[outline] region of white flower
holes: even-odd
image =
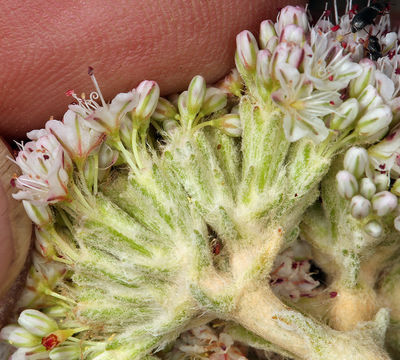
[[[306,55],[304,60],[305,66],[305,73],[317,89],[326,90],[337,91],[346,87],[352,79],[358,77],[361,72],[361,66],[355,63],[350,60],[350,55],[343,55],[343,51],[336,42],[332,43],[329,39],[327,34],[321,34],[317,31],[313,29],[311,32],[311,45],[312,53],[310,57]]]
[[[82,160],[86,159],[91,152],[101,143],[104,138],[104,134],[88,127],[82,117],[72,110],[69,110],[64,114],[63,121],[51,120],[47,122],[45,127],[47,131],[53,134],[62,145],[63,147],[68,153],[72,159]]]
[[[311,83],[305,81],[305,77],[294,67],[285,64],[281,67],[278,63],[276,74],[282,88],[271,94],[271,98],[280,108],[284,114],[283,126],[286,137],[289,141],[293,142],[303,137],[307,136],[311,137],[314,141],[319,142],[323,140],[328,136],[329,132],[322,118],[327,115],[333,112],[336,105],[340,103],[338,92],[314,90]]]
[[[68,195],[68,191],[69,171],[71,167],[70,159],[61,145],[52,134],[47,134],[40,137],[35,141],[28,142],[22,147],[15,161],[22,171],[22,175],[17,178],[13,179],[13,185],[22,190],[12,196],[18,200],[30,200],[33,204],[44,205],[54,203],[66,199]]]

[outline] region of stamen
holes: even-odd
[[[88,71],[89,76],[90,76],[93,83],[102,103],[102,106],[106,107],[106,103],[104,99],[98,84],[96,79],[94,75],[94,71],[93,67],[89,66]]]
[[[334,5],[335,19],[335,23],[337,26],[338,22],[338,15],[337,6],[337,2],[338,1],[334,0]]]

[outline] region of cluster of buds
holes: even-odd
[[[22,311],[18,319],[18,324],[10,325],[3,328],[0,333],[1,339],[7,341],[12,345],[19,349],[12,355],[11,360],[26,359],[33,359],[70,360],[78,360],[81,354],[81,350],[79,344],[67,340],[73,335],[83,329],[60,329],[56,321],[40,311],[29,309]]]
[[[306,243],[302,242],[296,242],[294,245],[287,249],[282,253],[278,255],[275,261],[273,270],[270,274],[270,285],[275,293],[296,302],[299,298],[310,298],[316,296],[319,292],[318,288],[320,283],[312,277],[313,273],[311,271],[311,258],[310,250]]]
[[[235,344],[233,339],[229,334],[222,332],[218,333],[215,328],[205,325],[194,328],[181,334],[180,338],[176,342],[173,349],[164,357],[168,360],[175,360],[185,358],[208,358],[212,360],[248,360],[239,346]]]
[[[377,219],[390,214],[397,209],[398,204],[397,191],[396,193],[397,186],[391,186],[389,173],[385,171],[379,172],[371,168],[371,161],[367,150],[360,147],[352,147],[346,153],[344,159],[344,170],[339,171],[336,176],[337,182],[337,189],[340,196],[351,201],[350,206],[352,216],[357,219],[362,219],[367,218],[367,222],[364,229],[370,236],[379,237],[382,232],[382,228]],[[400,220],[396,218],[395,224],[399,222]]]
[[[174,131],[180,125],[185,128],[192,129],[194,132],[206,126],[212,126],[220,130],[230,136],[237,137],[241,135],[241,124],[239,115],[234,110],[229,114],[221,115],[222,110],[226,108],[227,104],[227,96],[230,91],[240,95],[240,81],[238,85],[238,73],[234,71],[227,76],[224,82],[220,84],[220,88],[214,87],[206,87],[205,79],[199,75],[195,76],[189,85],[188,90],[183,92],[177,97],[171,97],[171,101],[161,97],[152,116],[152,120],[157,123],[161,123],[164,131],[168,134]]]

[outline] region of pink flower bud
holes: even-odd
[[[277,70],[277,67],[283,68],[285,71],[285,64],[288,64],[295,68],[299,68],[303,62],[304,58],[304,49],[296,44],[283,42],[284,43],[279,43],[274,52],[272,56],[271,65],[271,73],[277,78],[276,74]]]
[[[386,174],[375,174],[374,178],[374,182],[376,186],[377,191],[380,192],[388,189],[390,184],[390,179],[388,175]]]
[[[301,27],[304,31],[308,31],[309,25],[307,16],[306,12],[304,8],[299,6],[287,6],[282,9],[278,16],[277,26],[279,34],[281,34],[284,28],[288,25],[293,24]]]
[[[243,82],[238,71],[236,69],[232,69],[230,73],[223,79],[215,85],[217,86],[216,87],[228,94],[232,94],[236,96],[241,96],[241,91],[243,87]]]
[[[211,87],[206,89],[206,93],[204,99],[203,104],[201,108],[201,112],[205,115],[208,115],[214,112],[216,112],[224,108],[227,104],[227,97],[225,93],[221,90],[217,88],[213,87]]]
[[[371,205],[370,201],[363,197],[364,196],[357,195],[352,198],[350,208],[351,206],[351,213],[354,218],[359,219],[363,218],[369,215],[371,209]]]
[[[383,100],[374,86],[370,85],[368,85],[361,93],[358,98],[359,103],[360,107],[360,111],[364,110],[368,108],[368,110],[371,110],[377,107],[383,103]]]
[[[27,330],[34,335],[43,337],[56,330],[58,330],[58,326],[55,320],[52,319],[43,313],[39,311],[32,309],[27,309],[22,312],[18,319],[18,324]]]
[[[145,80],[140,83],[136,89],[137,93],[139,97],[138,103],[135,109],[135,115],[139,118],[144,119],[148,119],[153,113],[157,105],[159,97],[160,91],[158,84],[154,81]]]
[[[344,159],[344,169],[352,173],[356,178],[360,178],[363,175],[369,160],[368,153],[366,149],[359,147],[351,147],[346,153]]]
[[[42,228],[35,227],[35,247],[38,252],[45,258],[52,259],[56,254],[56,252],[54,246],[51,241],[51,236],[49,236],[49,233],[41,229]]]
[[[256,69],[256,65],[257,53],[259,49],[257,42],[253,34],[246,30],[238,34],[236,38],[236,42],[237,48],[236,55],[235,59],[237,67],[240,72],[243,70],[247,73],[250,74],[254,73]]]
[[[397,197],[393,194],[387,191],[383,191],[374,195],[371,200],[374,212],[379,216],[384,216],[386,215],[395,209],[396,209],[398,201],[397,202]]]
[[[283,29],[280,35],[280,42],[293,42],[299,45],[302,45],[306,40],[305,34],[304,30],[300,27],[296,25],[292,24],[290,24],[283,28]]]
[[[337,189],[340,196],[347,199],[350,199],[357,193],[358,189],[358,184],[356,179],[353,174],[345,170],[343,170],[338,172],[336,176],[337,184]]]
[[[11,344],[17,347],[31,347],[39,345],[41,341],[40,337],[36,336],[22,327],[14,325],[9,325],[2,328],[0,334],[0,338],[7,341]]]
[[[217,127],[226,134],[233,137],[237,137],[241,136],[242,132],[241,122],[240,119],[239,115],[235,114],[228,114],[224,116],[223,117],[216,120],[216,127]]]
[[[270,71],[269,66],[271,54],[269,50],[262,50],[258,52],[257,57],[257,79],[259,82],[263,87],[267,87],[270,82],[271,79],[269,69]]]
[[[158,101],[158,103],[155,110],[152,115],[152,119],[159,121],[163,121],[167,119],[175,119],[175,118],[177,114],[177,110],[173,104],[166,99],[161,97],[160,97]]]
[[[261,22],[260,27],[260,35],[259,33],[260,47],[263,49],[265,49],[269,40],[273,37],[277,37],[277,35],[273,21],[269,20],[266,20]]]

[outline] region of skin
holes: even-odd
[[[265,19],[274,19],[279,9],[287,3],[282,0],[202,0],[184,1],[174,0],[167,5],[164,0],[117,0],[112,2],[105,0],[94,0],[67,2],[52,0],[32,0],[12,2],[5,0],[0,0],[0,63],[3,69],[0,73],[0,134],[5,140],[23,139],[26,132],[32,129],[41,128],[51,115],[60,120],[72,98],[65,96],[65,90],[74,89],[79,95],[82,91],[88,94],[94,89],[87,74],[88,65],[93,67],[105,98],[111,100],[117,93],[132,89],[143,79],[157,80],[163,95],[184,90],[194,75],[202,74],[210,84],[221,78],[232,68],[236,34],[245,29],[256,33],[260,22]],[[5,196],[11,177],[0,170],[0,262],[0,285],[11,276],[16,277],[22,265],[9,260],[30,244],[30,229],[17,235],[23,240],[17,242],[11,231],[10,209],[21,205]],[[6,168],[9,162],[3,154],[0,158],[0,169]],[[299,0],[291,0],[291,4],[305,4]],[[0,142],[0,148],[5,149],[4,143]],[[1,296],[5,289],[0,289]]]

